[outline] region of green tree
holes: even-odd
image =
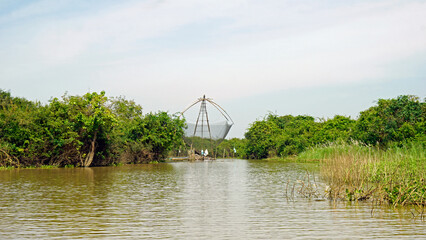
[[[399,143],[411,140],[418,136],[424,136],[425,132],[426,107],[425,102],[420,101],[418,97],[408,95],[400,96],[395,99],[379,99],[377,105],[370,108],[360,113],[360,116],[355,125],[355,128],[352,137],[367,144],[386,146],[391,142],[395,142]]]
[[[0,166],[35,166],[48,164],[62,166],[70,164],[77,166],[105,165],[123,162],[138,163],[153,160],[159,160],[167,155],[170,150],[180,147],[183,142],[182,138],[185,121],[174,115],[170,115],[164,112],[142,116],[142,107],[131,100],[127,100],[123,97],[113,98],[106,97],[105,92],[95,93],[88,93],[82,96],[70,96],[65,94],[62,98],[52,98],[47,106],[20,98],[12,97],[9,92],[0,90]]]
[[[30,164],[39,161],[41,158],[34,158],[35,153],[39,152],[39,144],[37,143],[43,142],[43,136],[40,132],[40,126],[33,124],[38,115],[38,111],[40,107],[40,103],[34,103],[23,98],[12,97],[10,93],[0,90],[0,148],[3,156],[13,156],[13,159],[19,159],[19,164],[15,163],[12,165]],[[10,159],[12,157],[6,157]]]
[[[157,113],[150,113],[145,115],[143,119],[138,119],[137,122],[130,132],[129,138],[133,141],[141,143],[153,153],[153,160],[159,160],[163,158],[174,148],[178,148],[183,145],[183,138],[185,122],[178,114],[170,115],[166,112],[159,112]]]
[[[295,117],[290,115],[280,116],[273,114],[269,114],[261,121],[257,121],[252,124],[245,135],[247,142],[245,146],[245,154],[246,158],[259,159],[268,157],[294,155],[297,154],[313,144],[313,138],[318,128],[319,123],[316,123],[314,118],[310,116],[297,116]]]
[[[314,137],[314,142],[318,144],[319,143],[336,142],[340,141],[347,142],[349,141],[351,136],[352,130],[354,128],[356,121],[348,117],[337,115],[334,118],[323,121],[319,128]]]
[[[63,96],[61,100],[55,98],[50,101],[50,111],[54,121],[49,125],[58,129],[57,134],[61,135],[60,139],[59,146],[68,143],[72,144],[76,149],[79,156],[81,166],[87,167],[91,165],[96,156],[97,164],[106,157],[107,151],[112,130],[116,123],[116,119],[107,105],[108,98],[105,96],[105,92],[97,93],[88,93],[83,96]]]
[[[271,117],[277,124],[282,131],[280,135],[279,135],[274,138],[274,142],[276,143],[276,151],[277,155],[282,157],[290,155],[296,155],[301,152],[305,150],[306,148],[315,144],[314,137],[318,130],[320,123],[315,122],[314,118],[310,116],[295,116],[288,115],[284,116],[277,116]]]
[[[271,149],[273,152],[275,144],[274,140],[274,136],[277,136],[281,132],[277,125],[274,121],[270,121],[267,119],[260,121],[256,121],[251,124],[248,130],[245,134],[245,138],[247,139],[247,143],[245,147],[245,154],[247,158],[252,159],[259,159],[266,158],[269,156]]]
[[[217,145],[216,149],[217,153],[217,157],[222,157],[226,158],[228,157],[232,157],[239,158],[237,157],[243,158],[245,157],[244,152],[246,141],[246,139],[233,138],[231,139],[225,139]]]

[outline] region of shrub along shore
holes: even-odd
[[[165,112],[142,114],[142,107],[134,102],[123,97],[112,98],[105,96],[105,92],[97,93],[88,93],[82,96],[73,96],[65,95],[60,98],[52,98],[47,105],[30,101],[23,98],[14,97],[8,92],[0,90],[0,167],[4,167],[78,166],[83,167],[113,165],[131,163],[144,163],[164,159],[172,149],[176,149],[183,145],[183,128],[186,122],[177,115],[171,115]]]
[[[366,200],[372,200],[381,203],[389,203],[395,206],[402,205],[409,205],[426,206],[426,154],[424,146],[420,143],[412,142],[399,147],[395,146],[385,149],[381,149],[376,146],[369,146],[358,143],[347,144],[345,143],[327,145],[314,147],[300,154],[297,158],[299,160],[309,160],[313,159],[320,160],[320,166],[321,176],[328,182],[330,187],[327,190],[328,197],[332,199],[343,199],[351,201]]]
[[[343,198],[349,200],[372,199],[397,205],[411,204],[425,206],[425,190],[426,103],[417,96],[405,95],[392,99],[379,99],[376,105],[362,111],[357,119],[337,115],[331,119],[316,119],[311,116],[300,116],[268,114],[264,119],[253,122],[249,127],[243,139],[236,138],[216,143],[207,148],[215,157],[230,157],[250,159],[281,158],[290,158],[298,160],[320,160],[322,174],[330,184],[329,196],[333,198]],[[170,154],[175,155],[186,152],[187,148],[183,141],[185,122],[179,115],[172,115],[165,112],[142,114],[142,107],[131,100],[127,100],[123,97],[107,97],[104,92],[98,93],[88,93],[82,96],[70,96],[66,94],[60,98],[52,98],[47,105],[12,96],[9,92],[0,90],[0,169],[16,167],[78,167],[116,165],[131,163],[144,163],[161,161]]]
[[[426,184],[425,180],[426,160],[425,156],[426,136],[426,103],[416,96],[406,95],[391,99],[379,99],[375,105],[362,112],[356,120],[343,116],[336,116],[331,119],[316,119],[310,116],[279,116],[272,114],[267,115],[264,119],[252,123],[245,135],[244,141],[238,153],[241,157],[249,159],[279,158],[299,161],[319,160],[321,167],[321,174],[330,184],[328,191],[329,197],[334,199],[363,200],[369,199],[381,202],[386,202],[396,205],[416,205],[425,206]]]

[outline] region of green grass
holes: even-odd
[[[16,168],[13,166],[5,166],[7,167],[3,166],[0,166],[0,170],[11,170]]]
[[[372,199],[397,205],[426,205],[426,183],[425,179],[426,169],[426,155],[425,146],[420,143],[408,143],[401,147],[391,147],[385,150],[380,149],[376,147],[367,146],[356,143],[350,144],[329,144],[312,148],[300,154],[296,159],[304,161],[311,159],[320,160],[321,166],[321,175],[330,183],[330,189],[329,194],[331,198],[341,198],[349,200],[361,200]]]
[[[110,166],[115,167],[122,166],[125,164],[121,163],[112,163]]]
[[[264,159],[261,160],[264,161],[276,161],[292,163],[318,163],[319,161],[319,159],[311,158],[300,158],[297,156],[288,156],[286,157],[271,157]]]
[[[49,169],[58,168],[58,166],[50,165],[42,165],[38,168],[45,169]]]
[[[23,167],[26,169],[48,169],[59,168],[58,166],[52,165],[42,165],[38,166],[29,166]]]

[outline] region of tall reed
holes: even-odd
[[[426,166],[426,154],[424,145],[420,143],[408,143],[401,147],[391,147],[385,150],[370,146],[362,145],[356,142],[349,144],[342,143],[319,146],[310,149],[298,156],[299,160],[316,159],[321,161],[321,174],[330,185],[328,191],[329,197],[336,199],[359,200],[372,199],[376,201],[392,203],[394,206],[401,205],[412,205],[425,206],[426,184],[425,178]]]

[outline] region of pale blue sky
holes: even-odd
[[[111,1],[46,0],[34,1],[0,0],[0,88],[11,91],[12,95],[45,102],[64,93],[75,94],[105,90],[109,96],[123,95],[143,106],[145,112],[164,110],[172,113],[180,111],[205,93],[226,109],[235,122],[229,137],[242,137],[249,124],[271,112],[279,114],[307,114],[316,117],[333,117],[336,113],[356,118],[359,112],[373,105],[378,98],[391,98],[403,94],[412,94],[425,98],[426,89],[426,1],[393,0],[383,1],[337,1],[265,0],[261,1],[237,0]]]

